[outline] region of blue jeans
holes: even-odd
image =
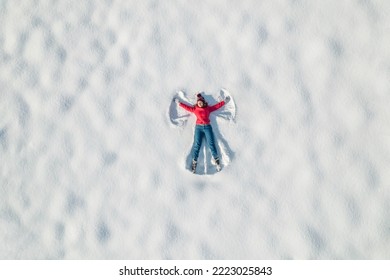
[[[194,138],[194,142],[192,148],[191,154],[193,160],[197,161],[199,154],[199,153],[204,136],[211,151],[211,153],[214,159],[218,159],[218,153],[216,148],[214,135],[213,133],[212,126],[210,125],[196,125],[195,129]]]

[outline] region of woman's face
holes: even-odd
[[[202,107],[201,108],[204,106],[204,102],[200,100],[198,101],[197,102],[198,107]]]

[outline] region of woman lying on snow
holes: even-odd
[[[196,118],[197,118],[194,136],[194,141],[191,152],[192,158],[192,172],[195,173],[196,171],[197,161],[203,138],[206,138],[209,147],[213,158],[217,167],[217,170],[220,171],[221,169],[220,161],[215,143],[215,139],[209,117],[212,112],[217,110],[225,105],[230,99],[229,95],[222,101],[212,106],[208,106],[208,104],[199,92],[197,95],[197,103],[193,106],[189,106],[185,104],[180,102],[178,98],[174,98],[174,100],[179,106],[188,111],[195,114]]]

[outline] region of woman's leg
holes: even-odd
[[[215,140],[212,128],[212,126],[210,125],[206,126],[205,127],[205,134],[208,145],[211,151],[211,153],[214,159],[216,160],[219,158],[218,153],[216,146]]]
[[[197,126],[195,127],[194,140],[191,152],[192,158],[193,160],[197,161],[202,142],[204,136],[203,127],[199,126]]]

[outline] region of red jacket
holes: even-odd
[[[181,103],[179,103],[180,106],[186,110],[195,114],[197,118],[196,124],[206,125],[211,123],[209,117],[210,113],[220,108],[225,105],[225,101],[222,101],[212,106],[207,106],[202,108],[197,106],[198,105],[193,106],[189,106],[185,104]]]

